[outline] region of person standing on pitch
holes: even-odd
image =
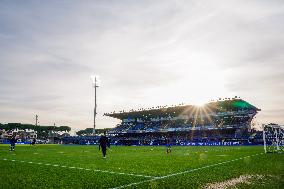
[[[106,151],[108,146],[110,149],[110,145],[109,140],[106,136],[106,131],[104,131],[104,135],[100,137],[102,138],[99,139],[99,150],[102,149],[102,152],[103,158],[106,158]]]
[[[167,137],[166,140],[166,149],[167,147],[166,152],[167,154],[171,153],[172,149],[171,151],[171,142],[169,137]]]
[[[12,136],[10,140],[10,151],[14,151],[15,149],[15,144],[17,141],[16,137],[14,136]]]
[[[30,144],[30,145],[35,146],[36,140],[37,139],[33,138],[31,143]]]

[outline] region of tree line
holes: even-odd
[[[75,133],[79,136],[91,135],[93,132],[93,128],[87,128],[83,130],[79,130],[78,132]],[[105,130],[107,132],[111,129],[109,128],[105,128],[103,129],[96,129],[96,134],[103,134]]]
[[[17,129],[21,130],[28,129],[34,130],[37,131],[38,138],[47,138],[50,132],[67,132],[71,131],[71,128],[68,126],[36,126],[32,124],[13,123],[2,124],[0,122],[0,129],[10,130]]]

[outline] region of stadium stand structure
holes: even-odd
[[[238,142],[238,144],[246,142],[250,142],[258,136],[258,133],[254,133],[254,136],[251,135],[251,121],[260,109],[241,99],[235,98],[231,99],[227,98],[227,99],[208,103],[203,106],[185,105],[171,106],[173,107],[162,106],[154,107],[147,109],[132,110],[127,112],[123,111],[103,114],[106,116],[112,117],[121,120],[121,123],[117,125],[114,129],[108,132],[112,135],[112,140],[116,142],[116,144],[129,145],[160,145],[164,144],[166,138],[170,138],[173,144],[188,145],[193,142],[221,143],[228,142]]]

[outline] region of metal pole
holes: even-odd
[[[95,135],[96,120],[96,116],[97,112],[96,111],[97,107],[96,98],[96,88],[98,87],[97,84],[97,79],[95,76],[95,81],[94,85],[95,91],[95,98],[94,113],[94,124],[93,135]]]
[[[36,129],[37,129],[38,123],[38,115],[36,115],[36,120],[34,132],[37,133]],[[37,139],[37,134],[36,135],[35,139],[36,137]]]
[[[280,150],[279,145],[278,131],[278,128],[275,128],[276,136],[276,148],[278,152]],[[279,133],[280,133],[280,132],[279,131]]]
[[[36,121],[35,125],[37,128],[38,120],[38,115],[36,115]]]
[[[266,135],[265,130],[265,125],[262,125],[263,129],[263,135],[264,149],[265,153],[267,153],[266,144],[266,140],[265,133]]]

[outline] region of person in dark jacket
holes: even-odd
[[[35,146],[36,140],[37,139],[33,138],[31,143],[30,144],[30,145]]]
[[[17,141],[16,137],[14,136],[13,135],[10,139],[10,151],[14,151],[15,149],[15,144]]]
[[[106,158],[106,155],[107,147],[111,148],[110,147],[110,142],[106,135],[106,133],[105,131],[103,136],[101,136],[101,138],[99,140],[99,150],[102,149],[102,152],[103,158]]]

